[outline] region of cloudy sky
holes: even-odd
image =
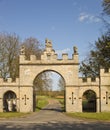
[[[0,0],[0,32],[16,33],[20,37],[22,41],[23,40],[29,37],[34,37],[38,39],[42,44],[45,44],[45,38],[51,39],[53,43],[53,47],[57,52],[59,54],[63,53],[61,52],[66,52],[68,53],[70,58],[71,58],[73,51],[73,46],[77,46],[78,48],[79,53],[80,57],[80,60],[84,58],[87,53],[89,49],[89,44],[94,42],[98,39],[96,38],[100,37],[103,32],[103,23],[101,19],[101,14],[103,9],[102,6],[102,0]]]

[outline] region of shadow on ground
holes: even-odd
[[[11,123],[5,124],[0,124],[0,129],[5,130],[9,129],[12,130],[110,130],[110,124],[108,123],[100,123],[102,122],[95,123],[91,122],[93,123],[85,123],[87,122],[83,123],[72,123],[74,124],[68,123],[59,123],[61,122],[57,123],[48,122],[46,123],[36,124],[32,123],[28,124],[29,123],[24,124],[26,123],[22,124],[24,123],[18,124],[19,123],[13,124],[12,123],[10,124]]]
[[[55,108],[44,108],[41,110],[47,110],[52,111],[63,112],[63,110]]]

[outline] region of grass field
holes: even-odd
[[[48,104],[48,97],[46,96],[37,96],[36,105],[36,111],[39,111],[40,110]]]
[[[67,113],[65,114],[74,118],[88,119],[91,119],[103,121],[110,121],[110,112],[104,112],[100,113]]]

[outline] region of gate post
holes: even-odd
[[[31,86],[21,86],[20,89],[20,112],[33,112],[33,87]]]

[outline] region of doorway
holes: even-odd
[[[88,90],[83,93],[82,102],[82,111],[85,112],[96,112],[96,93],[92,90]]]
[[[3,111],[6,112],[12,112],[17,111],[16,106],[16,94],[12,91],[8,91],[4,94],[3,99]]]

